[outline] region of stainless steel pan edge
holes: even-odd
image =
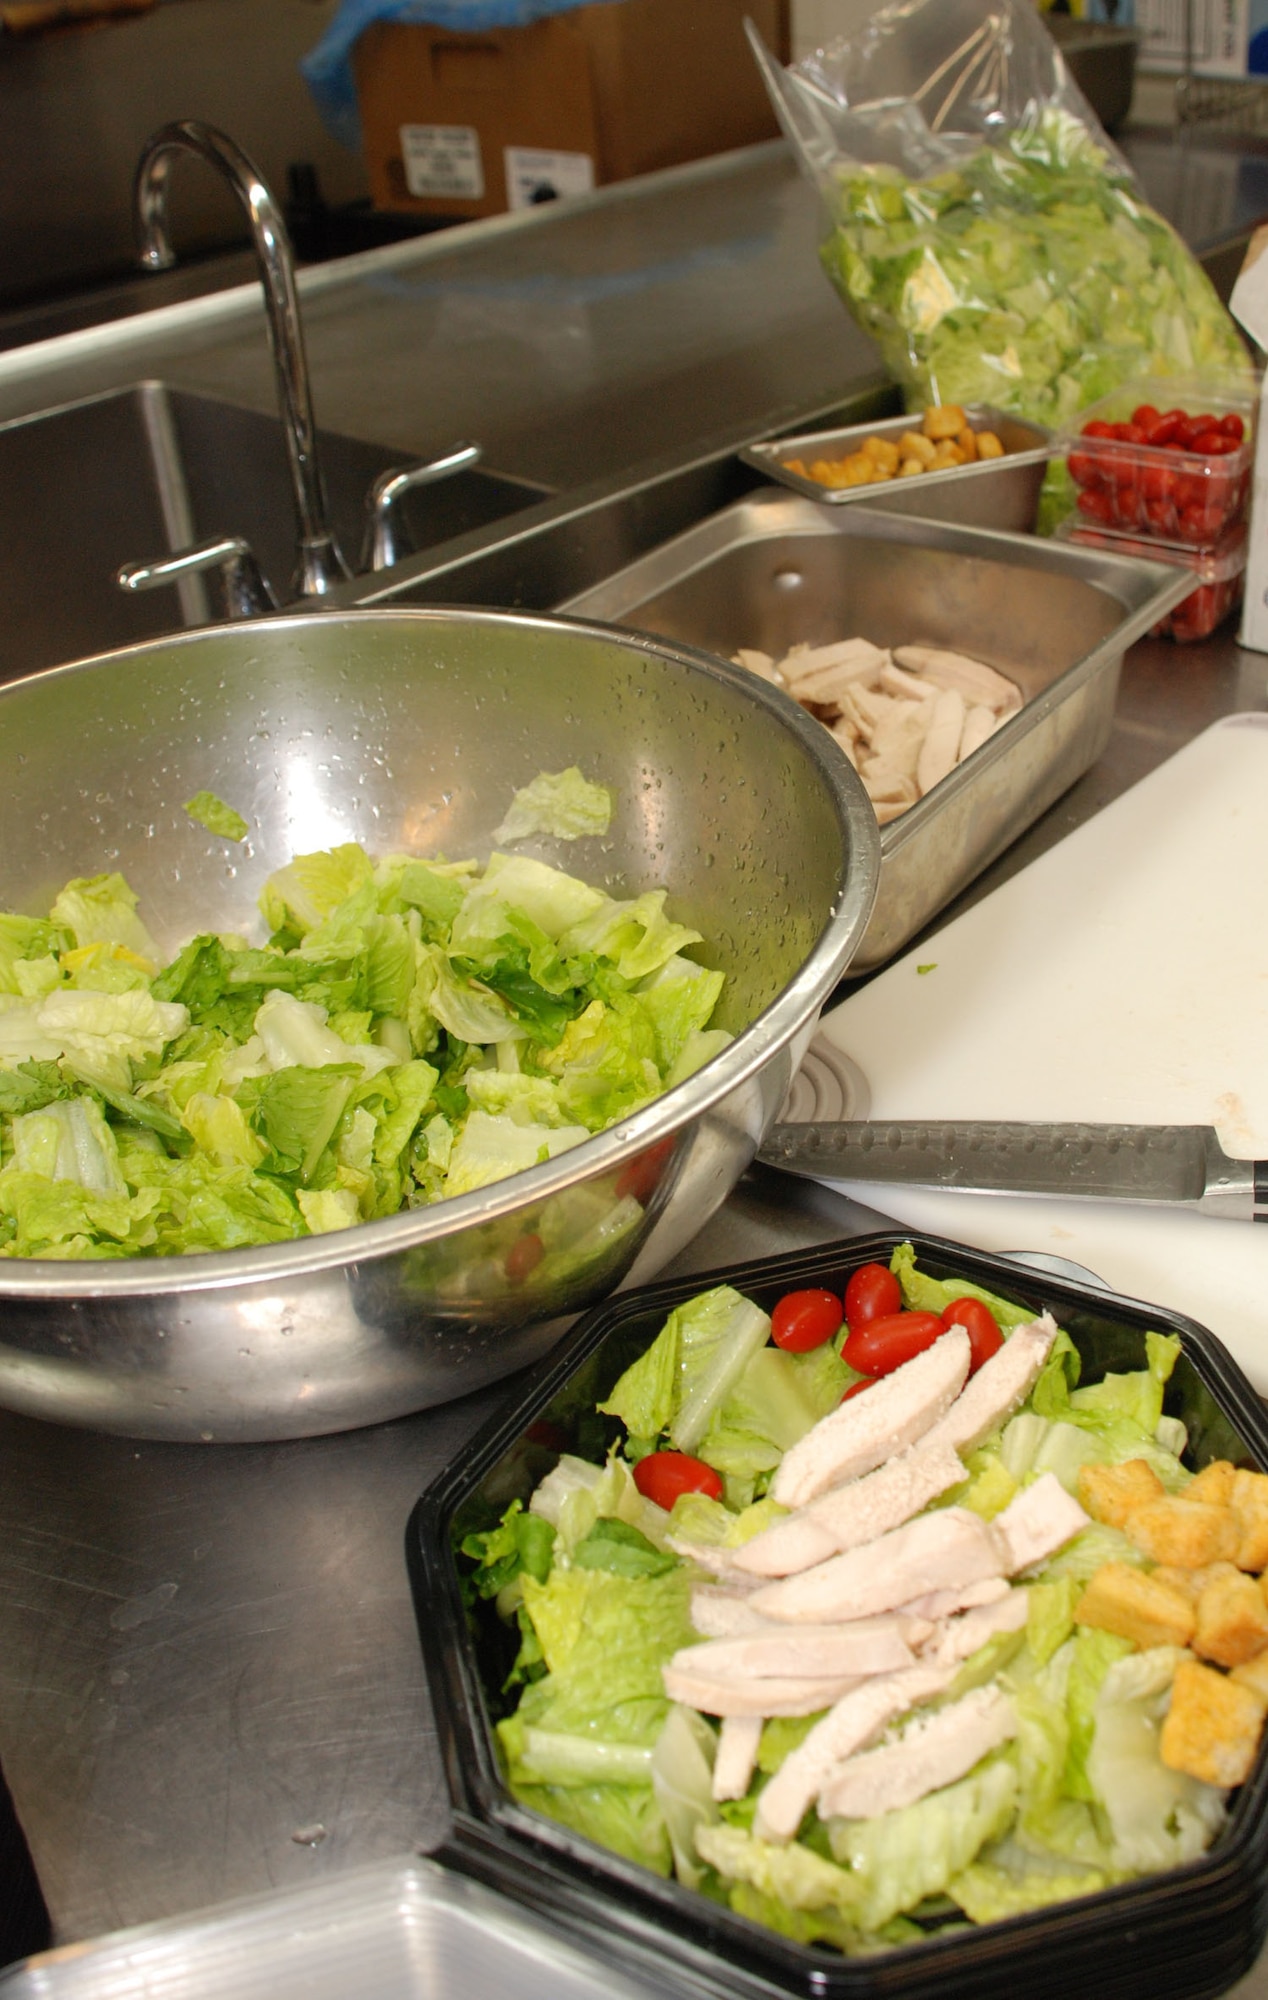
[[[738,548],[775,536],[879,540],[920,550],[933,549],[1025,569],[1041,590],[1044,577],[1076,580],[1108,595],[1121,610],[1113,630],[1051,681],[928,797],[881,830],[881,884],[873,917],[850,970],[868,972],[890,960],[919,929],[1017,837],[1098,759],[1109,738],[1123,653],[1193,587],[1190,573],[1174,567],[1011,532],[897,514],[878,507],[835,508],[771,487],[733,504],[566,603],[561,609],[638,628],[642,610]]]
[[[1125,611],[1118,628],[1005,723],[965,764],[956,768],[930,796],[881,829],[882,893],[851,972],[873,971],[896,955],[926,920],[962,890],[1072,786],[1102,756],[1111,732],[1123,657],[1128,647],[1147,632],[1192,589],[1191,572],[1165,564],[1095,552],[1097,561],[1070,572],[1063,559],[1071,545],[982,530],[974,542],[991,540],[1000,558],[1008,561],[1017,543],[1038,572],[1073,573],[1119,600]]]

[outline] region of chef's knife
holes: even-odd
[[[1097,1197],[1179,1206],[1230,1219],[1268,1221],[1268,1161],[1237,1160],[1224,1153],[1213,1128],[1201,1126],[952,1121],[824,1122],[775,1124],[759,1149],[758,1158],[767,1164],[805,1177],[1069,1198]]]

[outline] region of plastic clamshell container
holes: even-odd
[[[0,1971],[1,2000],[302,2000],[539,2000],[593,2000],[593,1964],[587,1951],[562,1939],[509,1900],[420,1856],[374,1864],[292,1888],[233,1900],[187,1915],[153,1922],[66,1944]],[[612,1974],[604,1982],[604,2000],[651,2000],[661,1988]]]
[[[961,651],[997,668],[1020,688],[1024,704],[929,793],[881,828],[881,881],[873,915],[851,965],[852,977],[883,964],[1094,763],[1110,738],[1122,656],[1183,594],[1172,569],[1156,557],[1134,561],[1030,534],[1008,533],[875,508],[833,508],[768,486],[713,514],[558,607],[564,613],[668,636],[724,658],[753,647],[780,658],[798,641],[818,645],[860,634],[883,648],[916,642]]]
[[[1150,629],[1150,637],[1169,637],[1182,644],[1206,639],[1240,603],[1243,596],[1248,555],[1248,530],[1245,523],[1237,525],[1211,550],[1160,549],[1157,544],[1101,533],[1074,523],[1073,519],[1061,524],[1057,534],[1077,545],[1103,548],[1110,552],[1161,560],[1192,572],[1198,585]]]
[[[610,1431],[595,1412],[625,1368],[651,1344],[672,1307],[715,1284],[727,1281],[768,1310],[789,1289],[826,1285],[839,1291],[850,1270],[912,1241],[921,1267],[936,1277],[967,1278],[1038,1313],[1050,1309],[1083,1356],[1084,1380],[1143,1365],[1146,1330],[1180,1333],[1184,1348],[1167,1388],[1165,1408],[1188,1426],[1187,1460],[1195,1469],[1215,1458],[1268,1467],[1268,1414],[1250,1384],[1214,1335],[1188,1319],[1096,1287],[915,1232],[895,1229],[629,1292],[588,1313],[421,1499],[407,1529],[407,1551],[423,1653],[451,1795],[454,1828],[436,1858],[506,1892],[588,1945],[600,1962],[628,1971],[655,1969],[660,1991],[715,1996],[793,1996],[813,2000],[1012,2000],[1019,1991],[1047,2000],[1074,1993],[1124,2000],[1204,2000],[1224,1991],[1253,1964],[1268,1928],[1268,1758],[1264,1747],[1211,1850],[1193,1862],[1071,1901],[980,1927],[964,1927],[870,1957],[848,1959],[827,1948],[802,1946],[519,1805],[505,1784],[493,1724],[511,1705],[501,1691],[517,1643],[489,1603],[469,1613],[463,1602],[457,1548],[464,1534],[490,1524],[516,1496],[524,1502],[563,1450],[600,1462]]]
[[[834,487],[796,471],[790,462],[838,461],[860,450],[869,437],[896,442],[904,432],[921,429],[920,413],[755,442],[738,453],[747,464],[804,495],[833,506],[855,503],[969,525],[1023,533],[1032,531],[1047,463],[1053,447],[1051,430],[983,404],[962,405],[970,429],[995,433],[1004,449],[1003,457],[855,486]]]
[[[1210,548],[1244,519],[1252,486],[1256,389],[1224,378],[1153,378],[1136,378],[1080,412],[1057,442],[1078,492],[1076,517],[1083,525],[1181,549]],[[1181,409],[1187,416],[1239,417],[1243,425],[1243,440],[1232,450],[1219,454],[1085,435],[1089,422],[1124,423],[1145,403],[1164,413]]]

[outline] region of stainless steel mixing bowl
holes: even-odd
[[[535,1358],[557,1334],[550,1322],[582,1308],[626,1278],[646,1279],[695,1233],[731,1189],[779,1106],[819,1011],[863,934],[877,886],[879,837],[868,799],[829,733],[756,677],[670,643],[571,621],[493,612],[411,610],[306,614],[187,633],[48,672],[0,690],[0,906],[40,913],[66,878],[120,868],[134,887],[152,935],[169,953],[196,931],[245,929],[264,877],[292,854],[354,839],[376,854],[402,850],[484,860],[515,786],[573,763],[614,791],[614,822],[604,838],[521,846],[615,893],[665,885],[672,910],[706,937],[698,953],[728,973],[720,1019],[737,1040],[685,1084],[553,1161],[467,1196],[331,1235],[200,1257],[65,1263],[0,1258],[0,1403],[38,1416],[141,1437],[243,1441],[312,1435],[390,1418],[473,1390]],[[236,805],[252,826],[242,847],[209,835],[186,816],[181,802],[207,788]],[[516,1279],[515,1242],[528,1233],[568,1250],[566,1277]]]

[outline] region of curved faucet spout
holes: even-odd
[[[269,188],[247,155],[224,133],[202,121],[185,120],[162,127],[147,141],[137,169],[134,190],[142,264],[153,269],[169,268],[175,261],[167,231],[167,190],[172,159],[181,151],[191,152],[217,168],[234,189],[249,218],[265,298],[269,338],[277,377],[278,399],[288,451],[299,534],[297,567],[292,586],[296,597],[321,598],[351,574],[329,525],[324,489],[318,461],[310,384],[295,281],[293,252],[282,214]]]

